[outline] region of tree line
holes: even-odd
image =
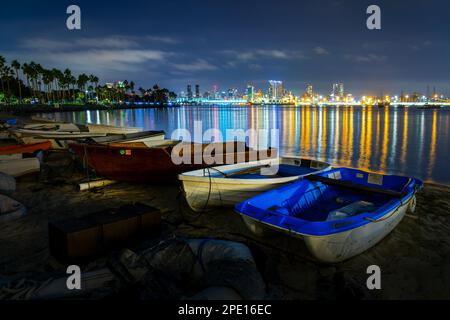
[[[56,68],[48,69],[35,62],[24,63],[14,60],[8,65],[4,56],[0,56],[0,103],[9,105],[40,104],[98,104],[114,104],[142,102],[147,102],[161,104],[166,104],[168,101],[176,98],[176,94],[165,88],[160,88],[156,83],[152,88],[146,89],[139,87],[139,95],[135,93],[135,82],[126,80],[110,84],[99,85],[99,77],[92,75],[88,75],[84,73],[75,76],[70,69],[60,70]]]

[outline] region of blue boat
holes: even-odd
[[[402,219],[407,211],[414,212],[416,201],[415,193],[422,188],[423,182],[417,179],[401,176],[377,174],[350,168],[336,168],[329,171],[308,176],[301,180],[280,188],[266,192],[236,205],[236,210],[242,217],[247,226],[253,233],[263,236],[271,229],[302,238],[311,254],[320,261],[333,263],[345,260],[361,253],[377,243],[393,230]]]
[[[15,118],[0,118],[0,124],[6,124],[12,126],[17,125],[17,119]]]

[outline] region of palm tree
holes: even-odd
[[[54,67],[51,71],[53,78],[54,86],[58,100],[61,99],[60,95],[61,81],[62,77],[63,79],[63,75],[61,71],[55,68]]]
[[[98,95],[97,91],[99,79],[98,77],[94,75],[90,75],[89,77],[89,81],[94,85],[93,87],[93,91],[95,91],[97,97]]]
[[[6,62],[5,58],[2,56],[0,56],[0,79],[2,90],[3,93],[5,91],[4,88],[3,76],[1,72],[1,71],[3,68]]]
[[[31,61],[27,66],[27,73],[30,80],[31,85],[32,97],[34,97],[36,96],[37,86],[37,82],[38,74],[37,65],[35,62]]]
[[[50,97],[52,89],[52,84],[54,80],[54,76],[52,70],[48,70],[44,69],[42,72],[42,82],[46,85],[46,89],[47,101],[50,101]]]
[[[83,94],[85,94],[86,85],[88,82],[90,78],[85,74],[83,73],[78,76],[77,83],[79,91],[83,92]],[[86,95],[83,96],[85,96],[85,102],[86,100]]]
[[[30,89],[30,80],[29,82],[30,74],[30,66],[26,63],[25,62],[22,66],[22,71],[26,79],[28,89],[29,87]]]
[[[77,82],[78,88],[80,91],[84,91],[88,82],[90,78],[85,74],[83,73],[78,76]]]
[[[6,80],[7,88],[7,99],[9,103],[9,101],[11,97],[10,82],[13,78],[14,74],[12,69],[7,65],[3,65],[3,66],[0,70],[0,76],[2,79],[2,83],[3,93],[4,91],[4,83]]]
[[[37,88],[39,91],[39,98],[43,97],[42,96],[42,89],[41,84],[42,86],[42,80],[44,69],[40,64],[36,64],[35,66],[36,82]]]
[[[16,60],[13,60],[11,63],[11,65],[15,72],[17,84],[18,84],[19,92],[19,102],[21,105],[22,101],[22,97],[21,84],[19,77],[19,70],[21,67],[20,63]]]
[[[68,93],[69,98],[71,95],[70,90],[70,86],[72,82],[73,77],[71,71],[71,70],[66,68],[63,73],[63,77],[64,79],[63,83],[65,88],[66,86]]]

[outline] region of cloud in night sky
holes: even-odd
[[[318,46],[314,48],[314,52],[319,55],[328,55],[329,53],[325,48]]]
[[[217,70],[219,68],[218,67],[202,59],[197,59],[197,60],[191,63],[183,64],[173,64],[172,66],[176,69],[182,71],[190,72],[205,71]]]

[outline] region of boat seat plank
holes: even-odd
[[[305,176],[305,180],[306,179],[310,181],[314,181],[323,183],[327,185],[336,186],[366,192],[382,194],[390,196],[397,198],[403,198],[406,194],[405,192],[401,192],[388,189],[384,189],[352,183],[353,182],[339,180],[325,177],[317,175],[308,175],[310,176]]]

